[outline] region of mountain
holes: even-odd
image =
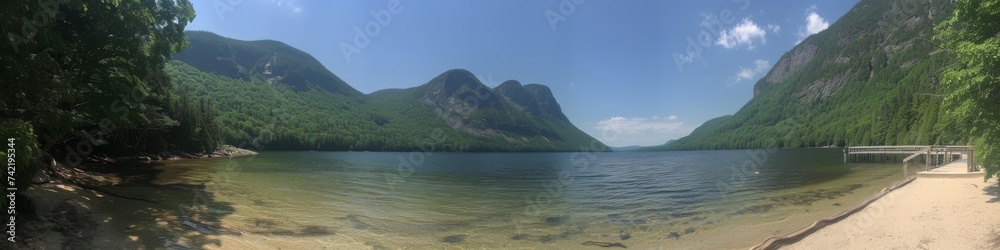
[[[938,74],[952,61],[933,40],[935,25],[952,16],[953,4],[946,0],[917,1],[899,0],[862,0],[826,30],[808,37],[782,56],[770,71],[754,85],[754,97],[735,114],[710,120],[687,136],[667,145],[652,147],[658,150],[726,149],[735,148],[842,146],[855,145],[946,144],[961,140],[941,109],[942,97]]]
[[[611,147],[612,151],[617,152],[633,151],[637,151],[645,147],[642,146],[634,145],[631,146],[613,147]]]
[[[176,93],[211,100],[207,105],[217,110],[223,141],[233,145],[252,143],[276,150],[462,151],[610,151],[608,147],[578,129],[566,118],[548,87],[539,84],[503,85],[493,89],[483,84],[470,71],[459,69],[449,70],[414,88],[380,90],[367,95],[360,93],[328,70],[310,55],[277,41],[243,41],[222,37],[208,32],[188,31],[186,34],[191,46],[177,55],[167,68],[167,72],[177,81]]]
[[[520,96],[503,90],[511,87],[500,88],[505,84],[492,89],[482,83],[469,70],[453,69],[443,73],[423,85],[407,89],[395,89],[376,91],[369,95],[377,106],[390,107],[384,111],[390,113],[403,107],[421,107],[433,110],[434,116],[442,120],[452,129],[482,138],[493,138],[497,144],[493,147],[517,147],[525,151],[576,151],[597,141],[574,126],[565,117],[548,88],[543,85],[532,84],[523,88],[518,84]],[[598,142],[599,146],[592,150],[609,151],[608,147]],[[512,80],[505,83],[517,82]]]
[[[522,86],[520,82],[513,80],[509,80],[500,84],[495,90],[519,106],[525,111],[537,116],[547,116],[564,121],[569,122],[568,118],[562,113],[561,108],[553,96],[550,89],[546,86],[538,84],[530,84]]]
[[[264,79],[269,82],[280,81],[285,84],[292,86],[297,90],[306,90],[310,88],[321,88],[331,92],[338,93],[349,96],[362,95],[359,91],[350,86],[323,66],[319,61],[307,53],[280,42],[271,40],[245,41],[226,38],[210,32],[202,31],[186,31],[185,36],[189,44],[187,48],[179,52],[173,59],[182,61],[202,71],[236,79],[248,80],[256,78]]]

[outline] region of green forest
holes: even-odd
[[[609,151],[608,147],[579,130],[566,119],[546,87],[526,87],[536,90],[528,100],[549,102],[547,113],[530,112],[537,104],[514,101],[482,84],[468,71],[452,69],[424,85],[408,89],[380,91],[371,95],[362,94],[334,75],[310,55],[277,41],[240,41],[205,32],[187,32],[184,27],[196,17],[191,3],[185,0],[163,1],[102,1],[74,0],[43,2],[14,0],[1,18],[0,26],[10,42],[0,46],[3,61],[0,131],[16,154],[18,183],[21,188],[42,166],[54,161],[72,166],[95,157],[167,153],[209,153],[226,144],[259,150],[410,151]],[[442,97],[430,93],[449,93]]]
[[[755,97],[733,115],[725,116],[708,121],[688,136],[660,146],[648,147],[643,150],[685,150],[796,147],[835,147],[877,145],[976,145],[978,156],[991,173],[996,173],[995,136],[997,125],[996,71],[997,37],[996,27],[998,6],[995,1],[952,1],[940,0],[923,2],[866,0],[861,2],[825,31],[811,36],[786,53],[770,72],[755,84]]]
[[[268,150],[393,151],[448,151],[459,152],[482,151],[608,151],[607,147],[578,129],[566,119],[548,88],[537,84],[521,85],[515,81],[492,89],[482,83],[469,71],[458,69],[446,71],[422,85],[407,89],[391,89],[362,94],[323,67],[316,59],[306,53],[280,42],[270,40],[244,41],[227,38],[206,31],[186,31],[186,37],[191,45],[173,58],[165,70],[174,83],[176,93],[212,100],[207,107],[218,112],[213,120],[219,129],[216,138],[227,144],[239,146],[246,144],[261,146]]]
[[[949,1],[932,1],[905,5],[903,1],[862,1],[829,28],[806,39],[783,56],[769,74],[755,83],[755,97],[732,116],[726,116],[723,121],[709,121],[695,133],[657,149],[679,150],[784,147],[806,147],[875,145],[956,144],[966,140],[945,116],[944,97],[940,74],[953,59],[948,53],[942,53],[939,43],[932,40],[935,25],[950,16],[953,8]]]
[[[172,61],[165,69],[175,82],[176,92],[188,96],[203,96],[210,100],[208,109],[218,113],[214,119],[218,128],[217,138],[228,144],[237,145],[244,143],[263,145],[269,150],[392,151],[428,150],[433,151],[573,151],[589,144],[588,138],[584,135],[566,122],[534,119],[521,112],[498,112],[484,103],[466,119],[472,122],[487,121],[480,124],[468,124],[467,127],[482,126],[510,132],[507,136],[521,135],[524,139],[509,141],[502,136],[471,136],[462,131],[454,129],[436,114],[434,106],[416,100],[430,85],[412,89],[376,92],[369,96],[347,96],[318,88],[300,91],[289,85],[269,83],[258,78],[246,81],[203,72],[180,61]],[[548,141],[539,135],[549,138],[579,138],[575,141]],[[437,137],[443,137],[444,141],[438,142]],[[596,150],[606,150],[603,146]]]
[[[509,81],[491,90],[466,70],[449,70],[419,86],[364,94],[352,88],[308,54],[277,41],[241,41],[184,29],[196,16],[188,0],[85,0],[39,1],[12,0],[0,16],[0,26],[9,41],[0,45],[4,70],[0,75],[0,134],[17,153],[17,176],[30,176],[52,161],[77,164],[93,156],[116,156],[163,152],[210,152],[225,144],[267,150],[410,151],[608,151],[609,147],[580,131],[565,117],[546,86]],[[807,38],[783,56],[768,75],[755,84],[755,97],[734,115],[714,118],[685,138],[649,150],[673,150],[923,144],[974,144],[990,176],[1000,168],[1000,100],[1000,60],[999,3],[983,0],[917,2],[864,0],[825,31]],[[30,178],[19,178],[16,186],[25,186]]]
[[[211,111],[198,99],[174,93],[170,78],[163,69],[169,58],[186,47],[183,31],[196,14],[187,0],[145,1],[92,1],[86,0],[40,1],[15,0],[6,2],[0,24],[8,42],[0,44],[0,60],[3,66],[0,100],[0,132],[15,152],[16,158],[3,157],[8,161],[17,159],[17,187],[24,187],[43,162],[58,161],[71,165],[78,164],[85,158],[98,153],[119,154],[164,151],[201,151],[215,149],[220,141],[209,136],[215,128]]]

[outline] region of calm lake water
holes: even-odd
[[[153,186],[132,189],[157,191],[169,214],[198,213],[202,219],[212,221],[245,234],[200,236],[195,240],[178,240],[161,236],[165,245],[217,248],[350,249],[480,249],[484,248],[535,249],[604,249],[596,245],[619,243],[632,249],[702,248],[709,249],[751,247],[767,238],[795,231],[813,220],[838,213],[902,179],[901,164],[844,164],[840,149],[786,149],[778,150],[582,153],[430,153],[320,152],[264,152],[254,157],[159,161]],[[179,230],[184,235],[200,234],[192,230]],[[179,186],[197,187],[198,191],[187,191]]]

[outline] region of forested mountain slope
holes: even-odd
[[[933,40],[935,25],[952,16],[953,4],[946,0],[916,1],[863,0],[826,30],[809,37],[783,55],[766,76],[755,84],[753,98],[731,117],[707,122],[694,133],[669,144],[651,148],[661,150],[719,149],[741,148],[919,144],[949,144],[961,140],[948,119],[944,119],[942,87],[938,75],[952,61]]]
[[[212,100],[212,107],[218,111],[217,121],[223,141],[236,145],[247,142],[278,150],[313,150],[396,151],[426,150],[437,151],[572,151],[589,150],[608,151],[608,147],[576,128],[565,116],[548,88],[538,84],[521,85],[515,81],[510,81],[494,90],[483,84],[469,71],[457,69],[447,71],[424,84],[413,88],[384,90],[365,95],[347,85],[308,54],[277,41],[242,41],[226,38],[206,32],[189,31],[185,33],[192,46],[180,53],[167,67],[167,71],[176,83],[178,93]]]

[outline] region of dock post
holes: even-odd
[[[974,149],[970,149],[969,148],[967,156],[969,158],[967,159],[968,169],[969,172],[973,172],[977,171],[974,159]]]
[[[930,147],[927,148],[925,159],[925,171],[929,171],[931,160],[931,152]]]

